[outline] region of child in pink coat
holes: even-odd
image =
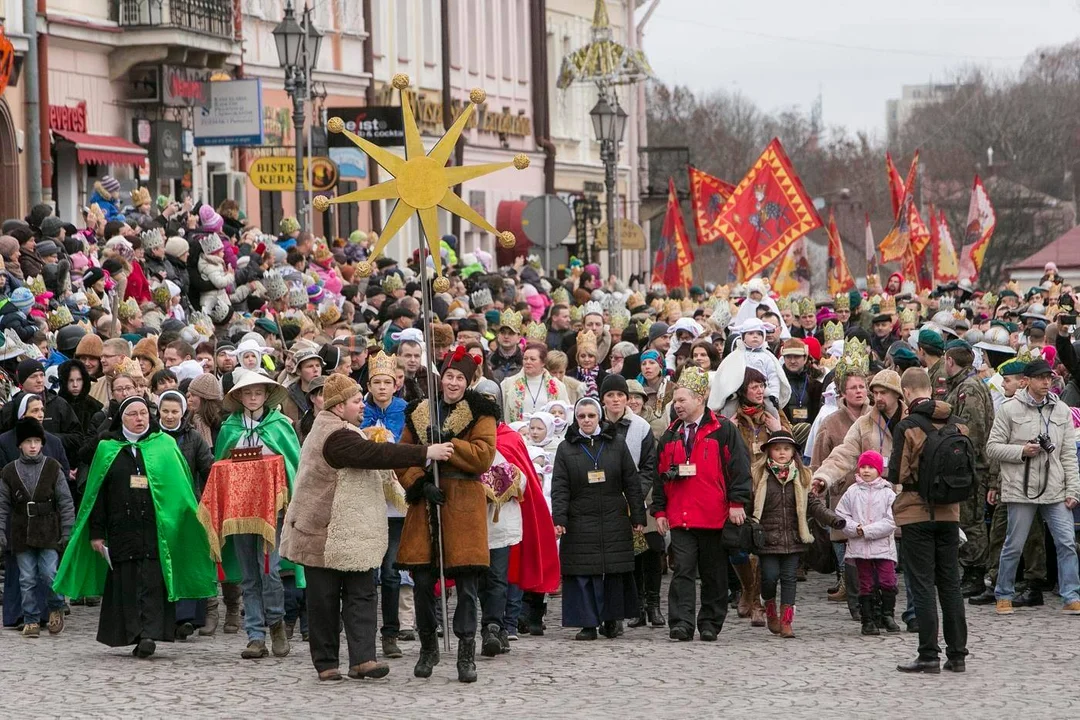
[[[845,559],[855,563],[859,579],[859,597],[863,635],[878,635],[879,631],[875,623],[872,608],[872,597],[875,587],[881,592],[882,620],[887,632],[899,632],[899,626],[895,623],[894,614],[898,586],[895,568],[897,556],[894,534],[896,529],[892,508],[896,495],[891,485],[882,476],[884,462],[881,454],[868,450],[859,457],[855,484],[844,494],[835,510],[836,515],[847,520],[843,532],[848,538]]]

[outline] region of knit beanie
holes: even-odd
[[[165,251],[167,255],[178,259],[185,254],[190,252],[190,247],[187,240],[177,236],[169,238],[165,244]]]
[[[27,287],[20,287],[13,292],[10,297],[11,302],[21,311],[25,314],[31,309],[34,303],[34,298],[32,293]]]
[[[75,350],[74,355],[76,358],[81,357],[89,357],[100,358],[103,351],[103,342],[100,336],[93,334],[86,334],[79,342]]]
[[[339,373],[335,373],[328,376],[325,381],[323,387],[324,409],[329,410],[334,406],[347,400],[360,391],[359,385],[351,378],[345,375]]]
[[[44,444],[45,438],[45,431],[40,421],[33,417],[23,417],[16,422],[15,429],[17,444],[21,445],[22,442],[31,438],[39,438]]]
[[[878,474],[878,477],[882,475],[884,467],[883,457],[880,453],[871,450],[862,453],[859,457],[857,467],[869,466],[874,468]]]
[[[119,181],[113,177],[107,175],[102,177],[100,181],[101,185],[109,192],[113,194],[119,193],[121,189],[121,185]]]
[[[629,389],[626,380],[622,375],[616,374],[608,374],[601,384],[600,393],[600,398],[602,401],[608,392],[620,392],[629,397]]]
[[[28,378],[38,372],[44,373],[44,368],[40,361],[33,359],[26,359],[17,364],[16,375],[17,381],[20,386],[24,384]]]
[[[198,397],[202,399],[219,401],[223,400],[223,394],[220,382],[215,375],[204,373],[194,378],[190,383],[188,387],[188,395]]]
[[[205,229],[215,232],[219,231],[223,226],[223,219],[210,205],[202,205],[199,210],[200,225]]]
[[[58,238],[60,231],[63,227],[64,223],[62,219],[54,215],[50,215],[42,219],[40,226],[41,234],[43,238]]]
[[[19,248],[19,242],[15,237],[8,235],[2,235],[0,238],[0,256],[6,259],[10,259]]]

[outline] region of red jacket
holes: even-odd
[[[672,528],[723,529],[731,507],[740,508],[751,501],[751,476],[748,450],[737,428],[729,420],[705,409],[688,461],[696,466],[696,476],[678,477],[678,466],[687,462],[683,436],[683,421],[677,419],[661,437],[657,470],[662,482],[653,488],[651,512],[656,518],[667,518]]]
[[[131,263],[131,271],[129,274],[126,286],[124,299],[133,298],[140,304],[153,301],[148,281],[139,262],[135,261]]]

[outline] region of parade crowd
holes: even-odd
[[[727,623],[747,622],[765,637],[796,638],[798,601],[847,603],[853,634],[918,633],[917,656],[898,671],[940,673],[943,634],[946,671],[966,670],[968,614],[980,621],[1057,601],[1064,615],[1080,615],[1076,541],[1080,383],[1074,290],[1050,264],[1040,285],[977,291],[965,282],[919,292],[898,273],[834,297],[776,297],[765,280],[675,289],[601,276],[599,267],[572,259],[568,268],[542,268],[532,256],[500,268],[486,251],[462,252],[452,234],[439,243],[450,290],[433,291],[428,318],[420,305],[428,272],[419,257],[368,259],[373,233],[326,242],[285,217],[277,232],[249,227],[234,201],[214,207],[130,192],[108,177],[97,183],[81,223],[66,223],[43,204],[0,227],[0,546],[4,561],[3,624],[30,638],[62,634],[70,605],[100,605],[97,641],[148,659],[161,643],[243,631],[245,660],[286,656],[296,641],[306,642],[319,680],[342,680],[338,647],[345,632],[349,678],[384,678],[408,641],[420,643],[414,675],[429,678],[440,661],[440,634],[454,633],[458,680],[476,681],[476,651],[493,658],[548,632],[547,598],[559,594],[567,640],[614,639],[665,627],[672,641],[717,641]],[[809,571],[836,578],[826,597],[797,597]]]

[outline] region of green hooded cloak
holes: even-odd
[[[58,569],[53,588],[57,593],[70,597],[99,596],[103,594],[108,565],[105,559],[90,546],[89,517],[108,471],[119,452],[132,444],[141,452],[144,461],[156,517],[159,559],[169,600],[212,598],[217,595],[217,573],[210,555],[208,538],[197,517],[197,506],[189,468],[174,440],[163,432],[153,432],[134,444],[125,440],[104,440],[99,443],[89,472],[84,495],[71,539]]]

